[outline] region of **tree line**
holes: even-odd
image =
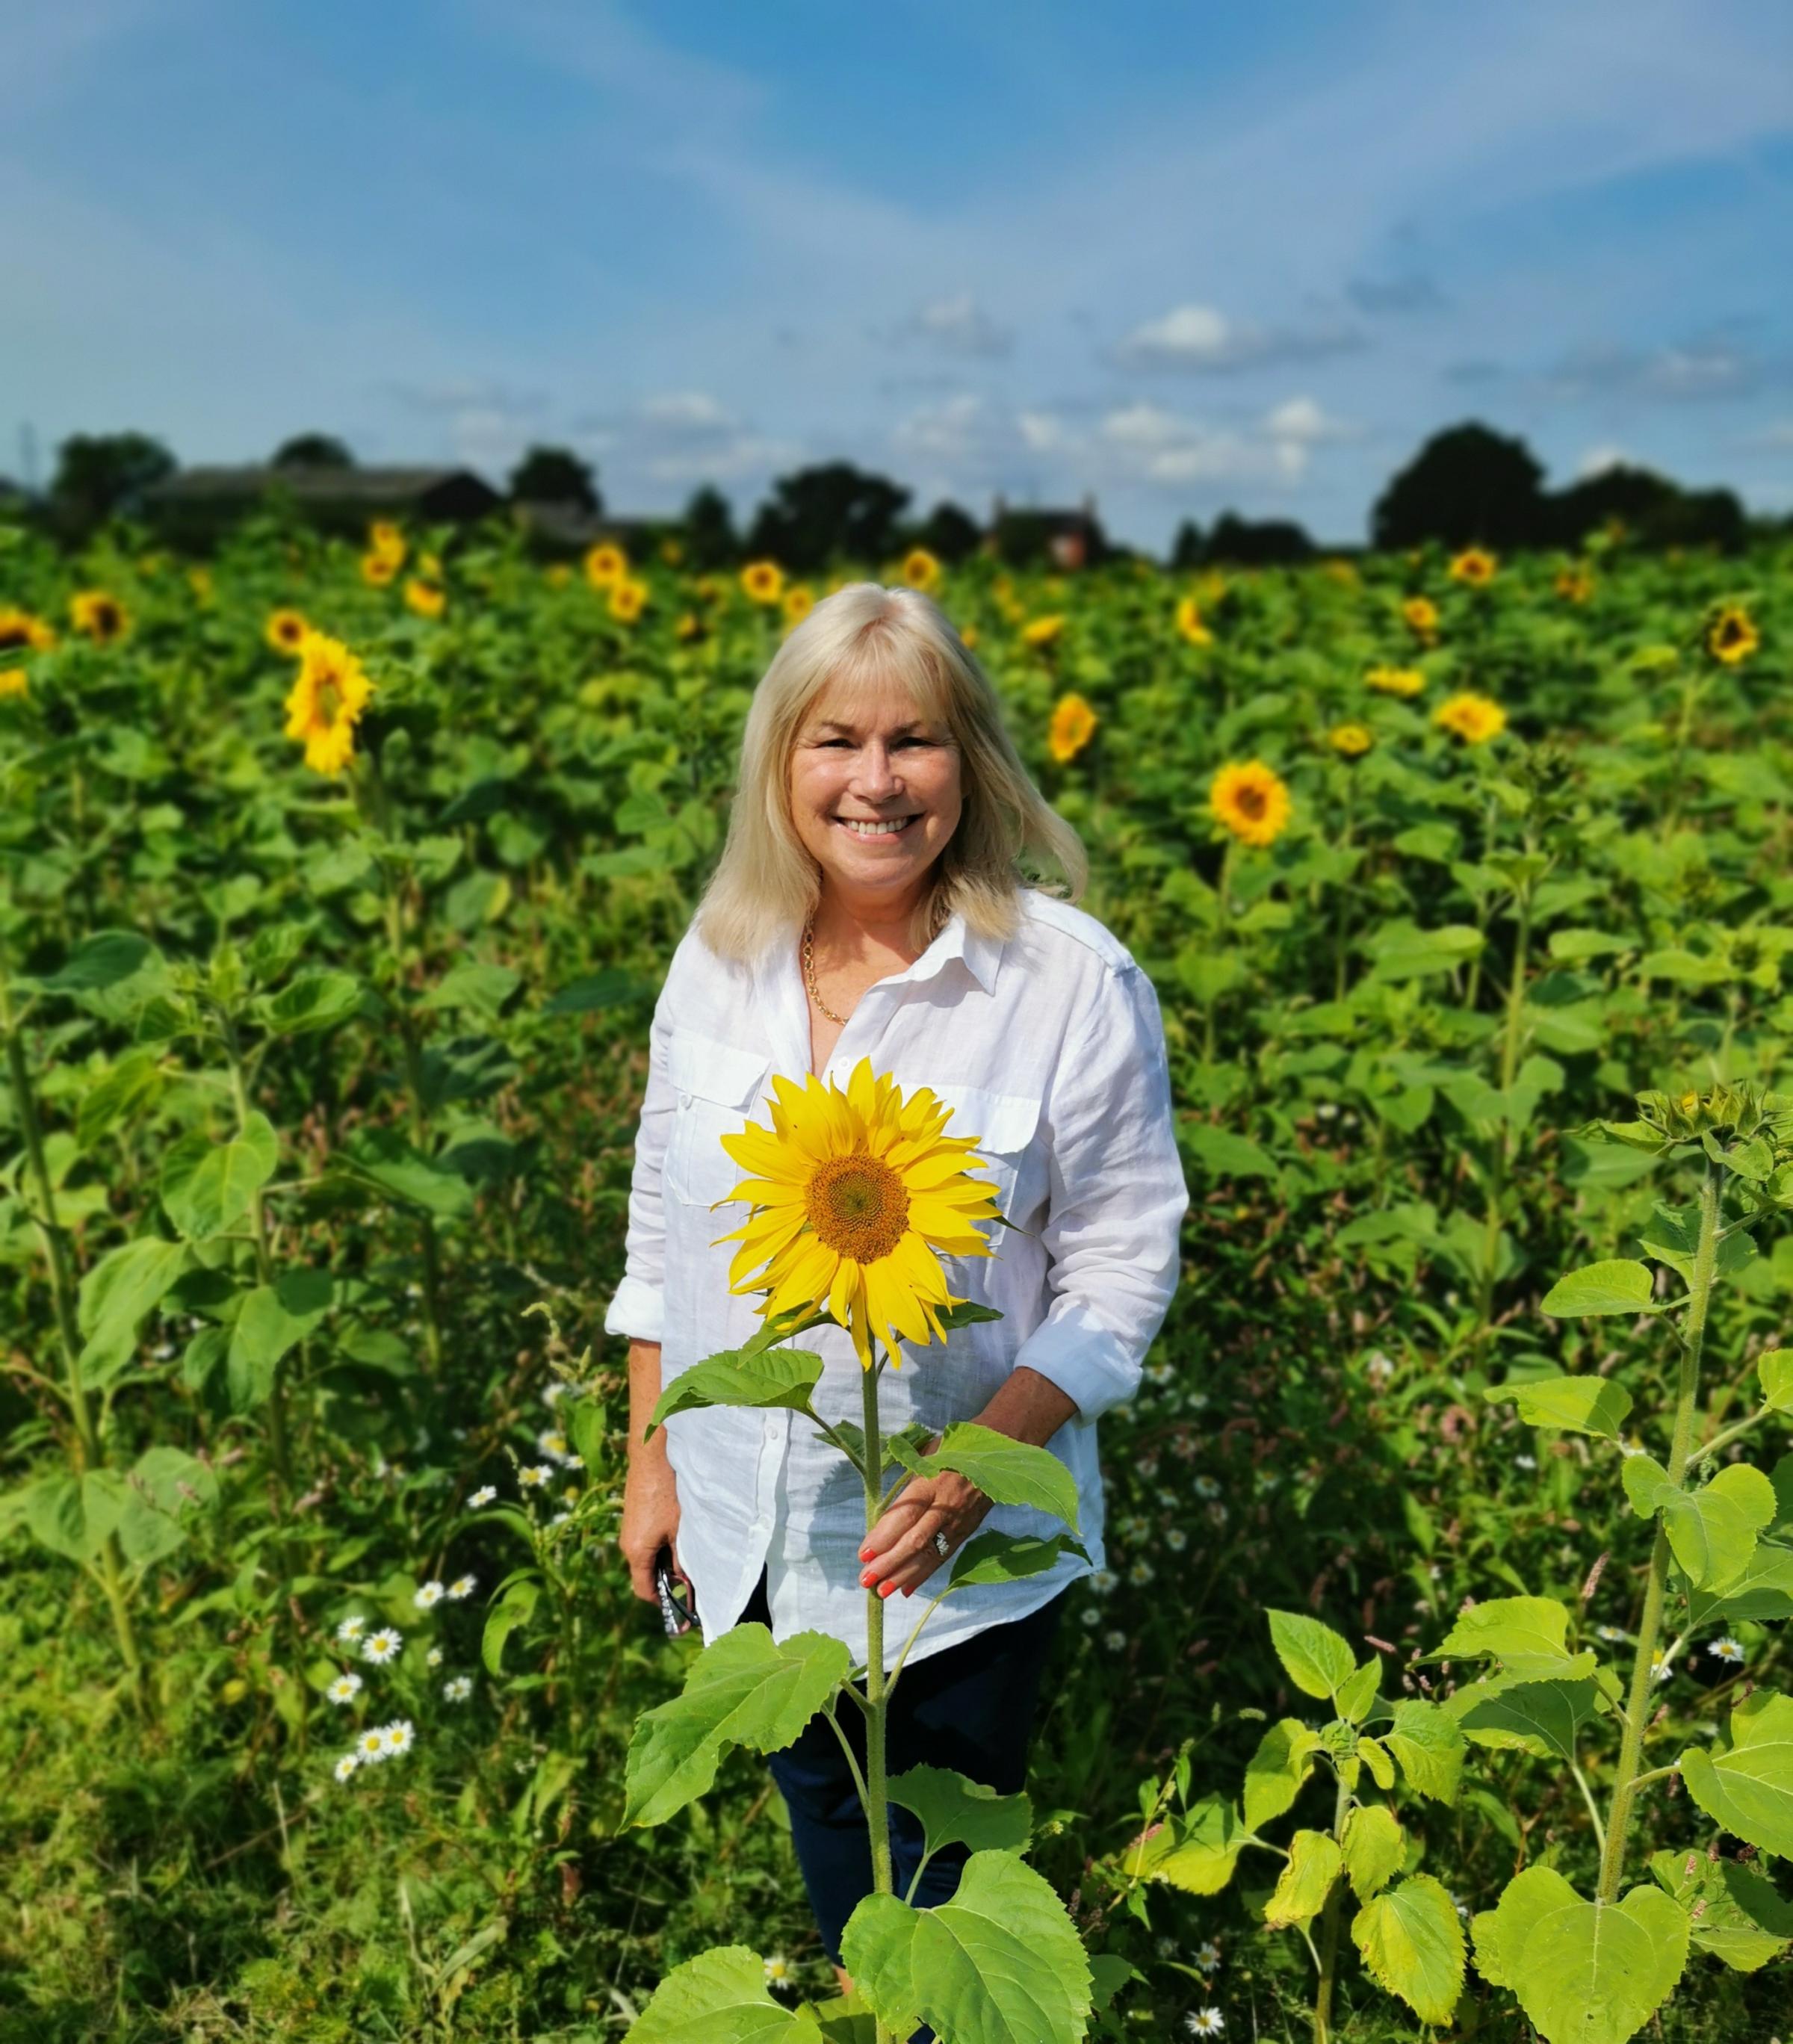
[[[1576,548],[1591,532],[1618,521],[1634,542],[1646,547],[1706,546],[1734,551],[1770,522],[1752,518],[1730,489],[1688,490],[1644,467],[1618,463],[1556,491],[1544,487],[1544,469],[1522,440],[1472,420],[1434,432],[1387,484],[1370,511],[1369,546],[1381,551],[1438,542],[1457,548],[1476,544],[1503,551]],[[664,527],[679,534],[693,567],[712,570],[770,556],[797,573],[818,572],[835,559],[877,560],[920,545],[951,564],[989,543],[1004,562],[1022,567],[1042,559],[1067,516],[1024,506],[1006,507],[989,529],[961,505],[944,500],[923,517],[910,517],[911,492],[890,478],[839,461],[807,467],[777,478],[743,528],[724,494],[706,483]],[[70,544],[80,544],[109,518],[142,517],[153,486],[179,472],[175,459],[159,441],[139,432],[71,436],[60,445],[55,475],[41,502],[0,484],[0,512],[36,520]],[[1321,547],[1293,520],[1253,520],[1228,509],[1205,529],[1192,518],[1181,521],[1169,551],[1171,567],[1289,563],[1357,549]],[[554,504],[601,521],[605,509],[594,466],[564,447],[529,448],[507,479],[512,503]],[[338,437],[309,432],[286,440],[271,459],[276,471],[355,467],[355,456]],[[1093,514],[1074,513],[1088,567],[1138,552],[1109,540]]]

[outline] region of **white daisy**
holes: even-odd
[[[1117,1655],[1124,1651],[1128,1643],[1127,1636],[1124,1632],[1118,1630],[1111,1630],[1104,1635],[1103,1645],[1110,1654]]]
[[[1193,1479],[1192,1488],[1198,1496],[1204,1500],[1214,1499],[1220,1495],[1221,1487],[1217,1481],[1205,1475],[1199,1475]]]
[[[551,1408],[566,1395],[570,1387],[562,1381],[555,1380],[544,1387],[543,1393],[543,1402]]]
[[[1114,1572],[1105,1568],[1093,1570],[1088,1579],[1092,1591],[1100,1596],[1105,1596],[1112,1593],[1119,1579]]]
[[[338,1704],[345,1704],[351,1700],[363,1686],[363,1678],[351,1670],[338,1675],[328,1686],[326,1693],[329,1700]]]
[[[790,1976],[790,1969],[788,1962],[781,1954],[774,1954],[766,1958],[763,1962],[763,1971],[766,1981],[770,1984],[781,1984],[788,1981]]]
[[[1200,2037],[1218,2037],[1224,2032],[1224,2018],[1218,2007],[1208,2006],[1185,2017],[1185,2028],[1191,2035]]]
[[[1709,1642],[1706,1649],[1709,1655],[1727,1662],[1742,1663],[1745,1658],[1745,1652],[1741,1643],[1733,1638],[1726,1636]]]
[[[1526,1471],[1535,1470],[1538,1465],[1534,1456],[1526,1453],[1518,1453],[1514,1456],[1515,1466]]]
[[[371,1664],[382,1665],[396,1658],[402,1645],[402,1635],[394,1628],[386,1626],[370,1635],[363,1644],[363,1658]]]
[[[1133,1563],[1127,1571],[1128,1581],[1136,1585],[1143,1585],[1153,1581],[1154,1572],[1150,1563],[1142,1558]]]
[[[1603,1623],[1596,1627],[1597,1636],[1604,1642],[1613,1642],[1623,1641],[1627,1636],[1621,1629]]]
[[[1196,1965],[1205,1974],[1211,1974],[1221,1964],[1221,1954],[1218,1945],[1212,1940],[1205,1942],[1199,1947],[1196,1955]]]
[[[413,1744],[413,1727],[411,1720],[395,1719],[380,1729],[386,1755],[395,1757],[408,1752]]]
[[[451,1600],[462,1600],[470,1596],[476,1586],[476,1577],[470,1573],[463,1573],[448,1585],[447,1594]]]
[[[1181,1552],[1187,1546],[1187,1535],[1181,1528],[1173,1527],[1166,1531],[1164,1535],[1165,1544],[1172,1552]]]
[[[463,1674],[452,1677],[443,1684],[443,1694],[446,1700],[451,1702],[463,1702],[470,1696],[473,1686],[471,1677]]]
[[[427,1666],[432,1669],[440,1665],[443,1658],[443,1650],[439,1646],[432,1646],[427,1650],[425,1657]]]
[[[359,1639],[365,1627],[366,1621],[364,1615],[355,1614],[343,1619],[336,1629],[336,1639],[346,1643],[352,1643]]]
[[[551,1480],[553,1472],[551,1467],[547,1463],[520,1468],[518,1478],[520,1487],[526,1489],[536,1488],[544,1485]]]
[[[1080,1614],[1081,1621],[1087,1627],[1092,1629],[1100,1623],[1102,1615],[1095,1605],[1085,1605]]]
[[[420,1609],[429,1609],[445,1595],[445,1586],[440,1580],[431,1580],[420,1585],[415,1593],[414,1603]]]
[[[340,1756],[334,1764],[333,1773],[335,1778],[339,1783],[346,1782],[361,1763],[359,1754],[352,1751]]]
[[[497,1495],[496,1489],[493,1485],[488,1485],[479,1487],[471,1496],[469,1501],[470,1508],[476,1509],[482,1508],[493,1500]]]
[[[386,1735],[383,1727],[369,1727],[359,1735],[355,1749],[355,1755],[360,1762],[372,1764],[383,1760],[386,1754]]]
[[[1657,1649],[1653,1654],[1651,1669],[1652,1680],[1659,1682],[1667,1680],[1673,1672],[1664,1650]]]
[[[565,1435],[556,1429],[547,1429],[539,1432],[535,1439],[538,1451],[552,1462],[562,1462],[567,1458],[569,1446]]]
[[[550,1527],[558,1526],[567,1521],[573,1516],[570,1511],[563,1510],[553,1515],[548,1521]]]

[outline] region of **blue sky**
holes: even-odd
[[[773,477],[804,461],[846,457],[984,516],[992,493],[1051,505],[1092,493],[1112,532],[1146,548],[1224,507],[1303,519],[1323,540],[1357,540],[1376,490],[1430,430],[1473,416],[1526,437],[1557,483],[1621,456],[1697,484],[1729,482],[1759,509],[1793,511],[1793,10],[1772,0],[1512,0],[1474,11],[1404,0],[1112,5],[683,0],[0,0],[8,115],[0,127],[0,471],[20,469],[19,428],[35,428],[40,471],[67,432],[140,427],[189,463],[261,458],[294,430],[338,431],[363,460],[466,460],[497,481],[532,440],[570,443],[594,460],[609,509],[669,511],[712,480],[747,514]]]

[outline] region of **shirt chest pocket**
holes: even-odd
[[[667,1055],[668,1077],[675,1094],[675,1118],[662,1165],[666,1190],[682,1203],[707,1207],[726,1196],[743,1178],[751,1175],[722,1149],[721,1137],[739,1133],[761,1105],[762,1091],[768,1091],[769,1057],[764,1053],[725,1044],[690,1031],[674,1028],[669,1035]],[[734,1225],[746,1216],[745,1207],[717,1215],[719,1225]],[[768,1110],[758,1117],[770,1126]]]
[[[1044,1187],[1043,1162],[1033,1154],[1042,1104],[1039,1097],[950,1082],[935,1082],[931,1089],[953,1112],[941,1134],[947,1137],[976,1136],[977,1145],[966,1168],[974,1176],[992,1180],[997,1189],[997,1205],[1003,1214],[1018,1225],[1025,1225],[1025,1216],[1017,1205],[1034,1206]],[[993,1231],[1000,1243],[1000,1229]]]

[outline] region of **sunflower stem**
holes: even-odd
[[[875,1588],[867,1591],[867,1654],[866,1677],[867,1808],[875,1893],[894,1892],[886,1796],[885,1750],[887,1688],[884,1662],[884,1601]],[[865,1495],[866,1530],[871,1531],[879,1515],[883,1457],[877,1389],[881,1366],[875,1364],[863,1372],[863,1427],[865,1437]]]

